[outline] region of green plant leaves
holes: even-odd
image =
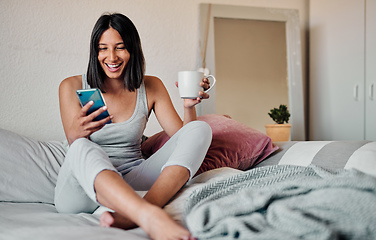
[[[275,122],[278,124],[288,123],[290,115],[289,111],[286,105],[281,104],[278,108],[271,109],[269,113],[268,114],[273,120]]]

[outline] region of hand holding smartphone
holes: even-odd
[[[91,88],[93,89],[85,89],[77,90],[76,92],[82,107],[86,105],[88,102],[93,101],[94,103],[88,111],[87,114],[88,115],[92,113],[100,108],[105,106],[105,102],[103,97],[102,94],[99,89],[95,88]],[[109,116],[109,114],[107,110],[106,110],[94,119],[94,121],[98,121],[103,119]],[[106,124],[110,123],[113,121],[109,120]]]

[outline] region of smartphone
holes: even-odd
[[[96,88],[91,88],[93,89],[85,89],[77,90],[76,92],[82,107],[86,105],[88,102],[93,101],[94,103],[92,107],[88,110],[87,115],[88,115],[102,107],[105,106],[105,102],[101,92],[100,90]],[[109,116],[109,114],[107,110],[106,110],[94,119],[94,121],[98,121],[103,119]],[[112,123],[111,119],[110,121],[105,124],[110,123]]]

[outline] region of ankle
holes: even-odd
[[[147,225],[151,218],[152,220],[153,218],[152,216],[156,215],[158,212],[159,211],[164,211],[159,207],[154,205],[146,201],[145,200],[145,204],[141,204],[143,205],[139,208],[137,209],[139,210],[137,214],[134,216],[136,216],[134,221],[137,224],[141,227],[145,225]]]

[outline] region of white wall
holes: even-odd
[[[147,74],[158,76],[163,80],[179,113],[182,114],[182,104],[174,84],[178,70],[193,70],[200,67],[199,40],[199,3],[208,3],[263,7],[298,9],[300,13],[302,38],[302,49],[306,48],[306,40],[305,31],[308,21],[308,0],[218,0],[214,1],[190,0],[113,0],[109,1],[93,0],[0,0],[0,128],[7,129],[24,135],[42,140],[64,140],[64,134],[61,124],[58,103],[58,85],[64,78],[86,72],[90,35],[94,23],[103,12],[120,12],[130,17],[138,29],[141,37],[146,60]],[[146,131],[146,135],[151,135],[161,129],[153,117]],[[305,49],[303,52],[303,62],[306,63]]]

